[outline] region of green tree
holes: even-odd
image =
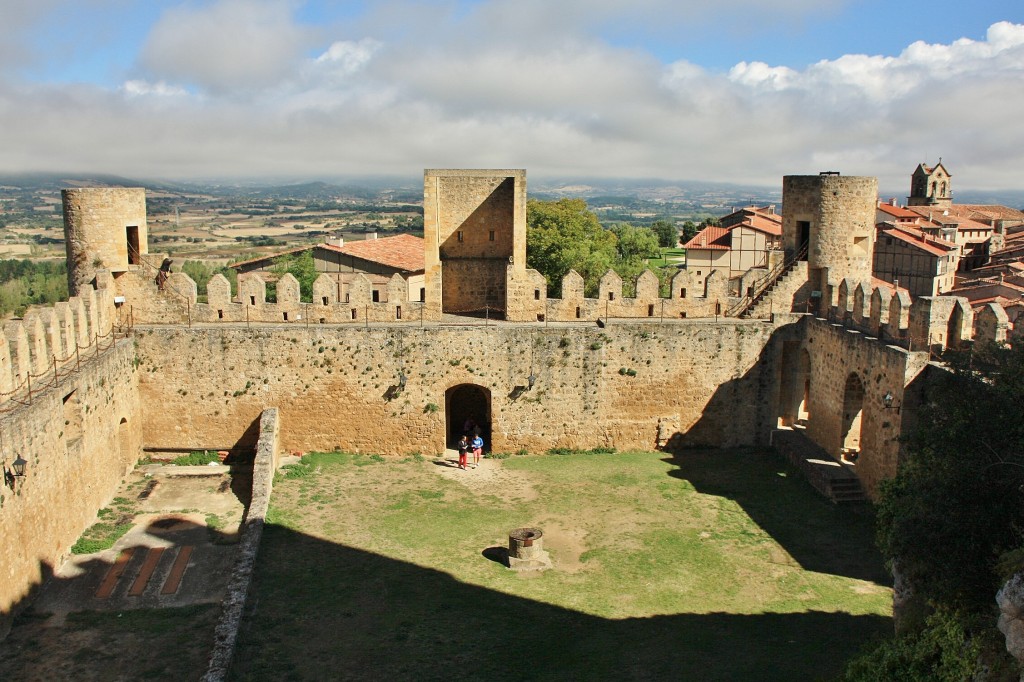
[[[1001,555],[1024,546],[1024,422],[1020,417],[1020,403],[1024,395],[1024,347],[1013,349],[990,346],[951,357],[952,372],[935,380],[918,419],[920,426],[908,441],[908,456],[895,477],[882,485],[879,509],[880,544],[885,554],[896,559],[901,572],[911,581],[916,593],[935,603],[963,609],[988,608],[1003,578],[997,567]]]
[[[527,266],[544,274],[551,295],[560,296],[561,280],[570,269],[574,269],[584,278],[586,294],[592,297],[596,292],[600,278],[617,260],[616,237],[612,232],[603,229],[595,214],[588,210],[585,201],[581,199],[561,199],[556,201],[530,200],[527,205]]]
[[[682,226],[682,235],[681,240],[684,244],[694,237],[701,230],[692,220],[686,220]]]
[[[665,220],[655,220],[649,228],[657,234],[659,246],[667,248],[673,248],[678,245],[679,237],[679,231],[673,222]]]
[[[312,249],[308,249],[299,253],[285,254],[274,259],[274,264],[270,271],[279,277],[290,272],[298,281],[300,285],[300,295],[302,299],[308,301],[312,301],[312,285],[319,274],[316,270]]]

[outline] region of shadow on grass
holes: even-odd
[[[806,570],[870,581],[880,585],[891,585],[891,577],[885,569],[883,559],[874,542],[874,517],[869,505],[837,506],[815,493],[799,472],[781,459],[762,449],[694,449],[680,451],[663,460],[676,467],[669,475],[690,482],[699,493],[723,497],[735,501],[754,522],[784,548],[795,561]]]
[[[824,679],[836,675],[864,640],[891,630],[891,620],[882,616],[818,612],[742,615],[723,613],[696,613],[610,620],[464,583],[448,574],[311,537],[280,526],[266,526],[254,586],[231,676],[234,680],[303,679],[372,680],[395,679],[440,680],[528,679],[533,680],[639,680],[662,679],[738,680],[795,680]]]

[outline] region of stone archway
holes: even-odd
[[[863,405],[865,391],[863,383],[857,373],[851,373],[847,378],[844,390],[842,420],[841,443],[841,455],[844,460],[855,461],[860,452]]]
[[[445,393],[445,404],[446,444],[451,448],[463,432],[466,421],[470,419],[480,428],[481,435],[484,439],[486,449],[490,450],[492,429],[491,425],[491,392],[488,388],[474,384],[467,383],[449,387]]]

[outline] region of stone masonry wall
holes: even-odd
[[[8,469],[18,453],[27,461],[26,475],[15,483],[15,492],[5,485],[0,490],[0,538],[4,539],[0,557],[0,637],[5,635],[15,614],[38,585],[61,563],[83,530],[95,521],[97,510],[109,503],[125,474],[134,466],[142,452],[142,416],[132,340],[122,339],[95,357],[90,352],[78,371],[62,377],[58,385],[33,393],[32,402],[0,415],[4,464]]]
[[[499,451],[564,447],[654,447],[659,418],[680,435],[677,444],[740,445],[765,441],[774,418],[774,360],[764,349],[775,328],[764,322],[725,320],[617,325],[602,329],[590,324],[546,328],[542,326],[452,327],[417,329],[333,326],[247,328],[223,325],[137,329],[140,388],[146,420],[144,432],[146,446],[205,447],[233,445],[252,437],[254,422],[265,407],[280,406],[283,450],[343,449],[388,454],[441,452],[445,445],[445,390],[461,384],[478,384],[491,392],[492,449]],[[395,395],[400,371],[408,377],[404,392]],[[530,371],[537,377],[533,390],[525,389]]]
[[[875,494],[879,481],[895,475],[899,461],[900,447],[899,438],[910,427],[913,417],[913,401],[906,391],[929,361],[928,352],[909,352],[902,348],[884,344],[859,332],[819,319],[806,317],[801,349],[807,351],[810,361],[808,402],[807,435],[837,459],[842,445],[842,421],[846,383],[851,374],[856,376],[864,387],[863,409],[861,423],[860,456],[856,465],[856,473],[870,494]],[[894,396],[893,405],[901,409],[885,408],[882,400],[888,392]]]
[[[105,269],[115,272],[123,272],[130,269],[126,228],[130,226],[137,228],[140,254],[146,254],[148,241],[145,189],[141,188],[80,188],[63,190],[62,194],[68,267],[69,289],[71,295],[77,295],[94,279],[98,270]]]

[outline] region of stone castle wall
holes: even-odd
[[[80,366],[61,374],[56,385],[36,385],[29,405],[8,400],[0,417],[2,453],[6,469],[19,453],[28,462],[25,476],[16,480],[13,491],[6,484],[0,490],[0,538],[4,538],[0,557],[0,637],[6,634],[12,619],[31,594],[60,565],[81,533],[96,520],[96,511],[109,503],[125,474],[135,465],[142,452],[142,404],[139,395],[132,340],[122,338],[115,343],[112,338],[91,350]]]
[[[422,330],[393,327],[310,326],[245,328],[225,325],[154,327],[136,330],[147,447],[222,447],[245,443],[260,412],[268,406],[280,406],[283,449],[303,451],[339,448],[381,454],[440,453],[446,444],[446,389],[463,384],[477,384],[491,393],[492,449],[499,451],[577,447],[653,448],[660,418],[682,444],[738,445],[764,442],[774,419],[774,357],[765,349],[776,326],[762,322],[727,320],[621,325],[601,329],[591,324],[546,329],[542,326],[430,327]],[[395,395],[401,372],[408,376],[405,390]],[[527,389],[529,373],[535,374],[535,387]]]

